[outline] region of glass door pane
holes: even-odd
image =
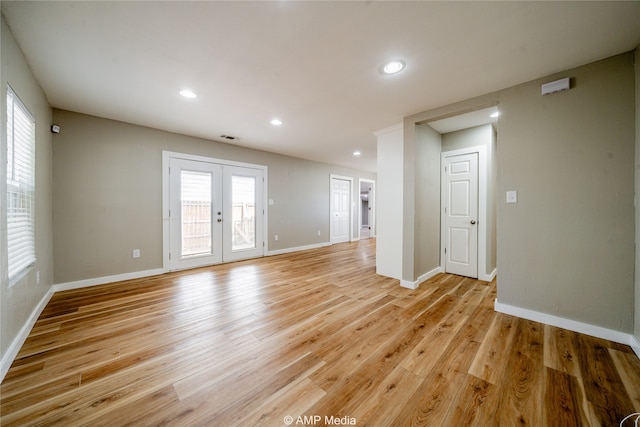
[[[223,210],[224,214],[223,231],[223,260],[224,262],[263,256],[265,251],[264,242],[264,214],[263,197],[264,178],[262,170],[238,166],[224,166],[223,171]]]
[[[231,184],[232,190],[232,220],[233,224],[232,237],[232,250],[238,250],[256,248],[256,240],[255,235],[256,229],[255,225],[256,219],[256,186],[255,177],[233,175]]]
[[[207,172],[201,172],[181,170],[181,210],[182,244],[181,257],[208,255],[212,253],[212,191],[211,187],[212,179],[212,174]]]
[[[169,225],[168,263],[170,271],[203,266],[222,262],[222,170],[220,165],[198,161],[176,158],[171,158],[169,164],[169,189],[168,214]]]

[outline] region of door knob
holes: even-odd
[[[222,218],[218,218],[217,221],[218,222],[222,222]]]
[[[476,224],[476,221],[475,220],[471,220],[470,222],[472,225]]]

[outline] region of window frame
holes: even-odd
[[[35,182],[36,174],[35,162],[36,150],[36,129],[35,118],[28,109],[14,90],[7,84],[6,104],[7,110],[7,130],[6,139],[7,143],[6,180],[6,204],[4,208],[6,213],[7,238],[7,273],[10,287],[27,274],[37,261],[36,254],[35,194],[36,190]]]

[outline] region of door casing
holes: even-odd
[[[334,180],[341,180],[349,182],[349,198],[348,205],[349,215],[348,236],[346,241],[353,241],[353,207],[354,203],[353,198],[353,190],[354,186],[352,177],[349,177],[331,174],[330,177],[330,192],[329,221],[329,240],[331,244],[343,242],[341,240],[337,242],[334,238],[334,226],[333,197],[333,188]]]

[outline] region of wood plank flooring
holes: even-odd
[[[375,239],[71,291],[56,293],[37,322],[0,387],[1,426],[269,426],[294,425],[429,426],[617,426],[626,415],[640,411],[640,361],[629,347],[493,312],[496,284],[441,273],[415,290],[400,288],[398,281],[375,275]]]

